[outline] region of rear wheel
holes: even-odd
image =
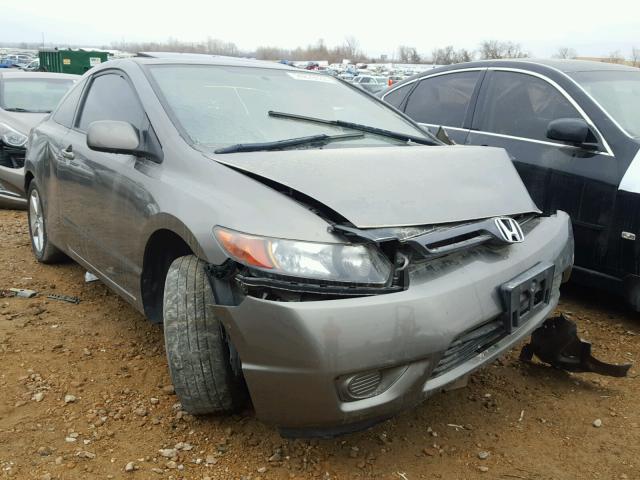
[[[47,264],[57,263],[66,259],[65,254],[49,241],[46,222],[46,217],[43,207],[39,190],[34,180],[29,184],[28,195],[28,219],[31,244],[34,255],[39,262]]]
[[[204,270],[205,263],[193,255],[179,257],[171,263],[165,282],[163,312],[165,343],[170,372],[175,390],[185,410],[192,414],[201,414],[227,412],[236,410],[242,405],[245,393],[244,385],[239,368],[232,368],[230,358],[231,349],[221,323],[214,315],[211,307],[215,304],[214,295]]]

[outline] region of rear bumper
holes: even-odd
[[[561,212],[554,216],[542,218],[523,243],[501,248],[484,247],[432,261],[411,271],[410,286],[406,291],[380,296],[304,302],[274,302],[248,297],[237,307],[214,306],[240,355],[244,374],[258,417],[296,434],[330,434],[366,426],[420,402],[431,394],[496,358],[539,326],[557,305],[563,272],[570,268],[573,258],[573,244],[568,215]],[[454,339],[464,332],[499,317],[504,311],[498,287],[540,262],[553,262],[555,270],[550,302],[521,326],[484,351],[432,379],[432,372]],[[385,391],[367,399],[345,401],[339,392],[339,378],[345,375],[377,369],[401,373]]]

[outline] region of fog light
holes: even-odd
[[[382,377],[382,373],[378,371],[369,372],[355,375],[347,382],[347,389],[350,395],[354,398],[366,398],[374,394],[381,383]]]
[[[376,370],[371,370],[342,376],[337,379],[337,385],[340,398],[345,401],[352,401],[366,399],[380,394],[387,390],[407,369],[409,365],[402,365],[402,366]]]

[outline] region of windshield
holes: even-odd
[[[575,72],[570,74],[604,109],[607,113],[613,117],[628,134],[634,137],[640,137],[640,70],[636,71],[599,71]]]
[[[269,116],[269,110],[364,124],[424,138],[423,132],[382,104],[329,76],[307,72],[265,68],[189,65],[156,65],[149,68],[157,90],[176,126],[189,136],[194,144],[211,150],[241,143],[269,142],[292,138],[323,134],[331,135],[354,132],[350,129],[330,125],[296,121]],[[368,134],[350,141],[327,144],[325,148],[406,143],[398,140]]]
[[[6,110],[13,110],[30,112],[47,113],[51,112],[57,105],[59,101],[73,84],[73,80],[67,79],[35,78],[15,78],[9,79],[5,78],[0,84],[0,106]]]

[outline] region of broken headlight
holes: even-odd
[[[0,122],[0,138],[4,144],[13,147],[22,147],[26,144],[27,140],[27,136],[19,132],[8,125]]]
[[[372,246],[352,244],[333,244],[279,239],[249,235],[217,226],[214,230],[217,240],[230,257],[243,265],[269,273],[283,276],[303,278],[320,281],[345,282],[381,286],[387,284],[392,272],[392,265],[382,253]]]

